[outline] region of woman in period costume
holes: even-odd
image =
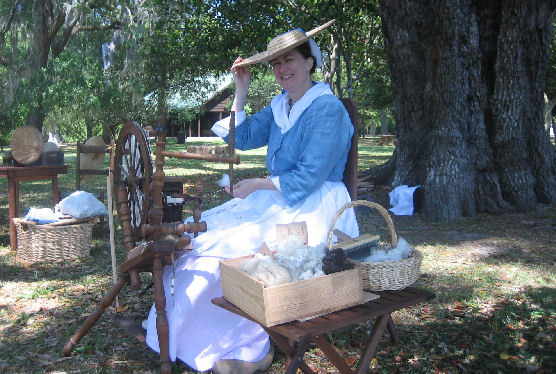
[[[266,164],[270,177],[242,180],[233,186],[233,199],[202,214],[209,230],[192,239],[193,250],[176,261],[175,268],[169,266],[164,269],[164,281],[167,304],[166,309],[169,325],[170,359],[179,359],[196,370],[203,371],[212,369],[215,374],[234,373],[249,374],[259,370],[266,370],[272,363],[272,352],[268,336],[259,325],[211,304],[211,299],[222,295],[219,268],[219,260],[254,254],[264,241],[272,250],[277,248],[276,225],[306,221],[309,247],[326,242],[329,225],[334,215],[350,198],[345,185],[341,182],[353,132],[349,116],[342,103],[335,97],[327,84],[312,81],[311,75],[321,64],[321,51],[312,38],[330,25],[332,21],[305,33],[299,28],[280,35],[271,40],[265,51],[246,59],[238,58],[232,66],[236,89],[232,110],[236,113],[235,124],[235,147],[244,150],[268,145]],[[251,77],[248,66],[259,62],[270,62],[277,81],[283,89],[282,94],[276,96],[266,108],[248,118],[243,110]],[[358,236],[358,227],[354,212],[350,208],[336,223],[335,227],[353,237]],[[156,327],[156,312],[153,305],[147,323],[147,344],[155,350],[159,351]],[[230,121],[229,117],[214,124],[212,131],[227,141]],[[175,280],[174,296],[170,292],[173,276]]]

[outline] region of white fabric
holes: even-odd
[[[271,106],[275,122],[281,130],[282,134],[286,133],[296,122],[303,113],[317,97],[324,95],[334,95],[328,84],[323,82],[318,82],[311,87],[290,109],[290,98],[287,92],[285,92],[280,95],[275,96],[271,102]]]
[[[65,214],[69,214],[75,218],[80,219],[100,215],[107,215],[108,211],[105,205],[92,194],[84,191],[76,191],[71,194],[62,200],[55,206],[55,210]]]
[[[321,68],[322,66],[322,54],[320,49],[314,39],[309,39],[309,43],[312,55],[315,59],[316,64],[316,68]]]
[[[268,178],[273,182],[273,183],[278,191],[281,191],[279,176],[272,176]]]
[[[212,126],[211,130],[218,136],[222,138],[228,136],[230,120],[231,116],[228,116],[218,121]],[[246,121],[246,111],[236,112],[235,119],[235,127],[237,127]]]
[[[39,208],[31,207],[28,211],[24,218],[29,221],[33,221],[39,224],[46,224],[55,222],[59,221],[58,215],[52,209],[48,208]]]
[[[169,325],[169,348],[171,361],[178,358],[195,369],[200,371],[209,370],[218,359],[236,359],[253,362],[260,360],[269,351],[268,337],[259,325],[235,315],[211,304],[210,299],[222,296],[219,268],[219,260],[254,254],[264,241],[273,249],[277,248],[276,224],[306,221],[310,247],[326,241],[330,223],[337,210],[351,200],[342,182],[325,182],[322,187],[303,202],[293,207],[287,206],[279,191],[263,190],[254,192],[245,199],[236,198],[203,213],[202,220],[206,221],[208,230],[192,240],[194,250],[176,261],[175,278],[175,292],[173,298],[171,294],[172,266],[165,267],[163,276],[167,303],[166,309]],[[336,223],[335,227],[353,237],[358,236],[358,227],[353,209],[348,209]],[[149,315],[147,326],[147,343],[152,349],[159,351],[156,329],[156,313],[154,305]]]
[[[389,194],[390,200],[390,204],[393,206],[389,210],[396,215],[413,215],[414,208],[413,201],[413,195],[415,190],[421,186],[419,185],[411,187],[407,185],[403,185],[395,187]]]

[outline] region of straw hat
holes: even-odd
[[[278,56],[308,41],[315,36],[331,25],[335,21],[334,19],[306,33],[299,29],[295,29],[279,35],[274,38],[268,43],[266,51],[261,52],[245,59],[235,65],[237,67],[245,66],[258,63],[269,61]]]

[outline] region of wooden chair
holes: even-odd
[[[110,154],[114,146],[113,142],[108,146],[94,146],[86,145],[83,143],[78,142],[77,145],[76,168],[76,190],[80,190],[81,186],[81,181],[84,176],[98,175],[102,175],[107,176],[109,173],[109,169],[100,168],[90,169],[81,169],[81,154],[98,154],[96,155],[105,154]]]
[[[354,132],[351,141],[351,146],[345,168],[344,175],[342,180],[346,186],[350,195],[352,201],[357,200],[358,180],[358,171],[357,167],[358,161],[358,127],[359,119],[357,106],[354,100],[350,98],[342,98],[341,100],[345,107],[350,117],[352,124],[354,127]]]
[[[104,176],[108,176],[112,163],[112,150],[114,147],[114,142],[111,142],[110,145],[99,146],[87,145],[84,143],[77,142],[76,171],[76,190],[81,190],[81,182],[84,176],[96,176],[100,175]],[[81,154],[85,154],[102,155],[102,160],[104,160],[104,155],[109,154],[110,165],[108,169],[104,169],[103,167],[87,169],[85,168],[81,169]],[[100,201],[104,202],[105,197],[104,195],[104,191],[101,191],[97,197]],[[104,225],[105,221],[103,215],[100,218],[100,224]]]

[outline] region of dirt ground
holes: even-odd
[[[381,343],[369,370],[373,373],[547,373],[555,371],[555,287],[556,209],[552,206],[543,206],[533,212],[504,214],[500,216],[481,215],[449,223],[432,223],[424,221],[419,214],[411,216],[392,216],[396,232],[424,255],[422,275],[416,285],[432,291],[438,296],[431,302],[397,312],[393,315],[402,341],[399,346],[393,346],[386,340]],[[0,373],[157,373],[158,356],[126,335],[109,317],[117,310],[111,306],[68,357],[61,355],[61,349],[82,321],[98,304],[112,283],[106,227],[95,226],[91,258],[69,262],[26,266],[16,261],[7,244],[7,219],[0,218],[0,315]],[[358,352],[369,333],[370,325],[365,324],[327,335],[352,365],[356,365]],[[152,290],[142,297],[126,287],[120,296],[120,313],[139,320],[145,319],[152,302]],[[370,209],[359,209],[358,216],[362,232],[378,233],[387,243],[389,232],[383,219]],[[304,356],[316,373],[337,373],[319,349],[313,348]],[[377,188],[368,198],[388,207],[387,188]],[[282,373],[284,356],[277,350],[273,365],[266,373]],[[184,365],[177,363],[173,369],[173,373],[194,373]],[[119,264],[124,260],[120,252]],[[148,275],[142,279],[148,284]]]

